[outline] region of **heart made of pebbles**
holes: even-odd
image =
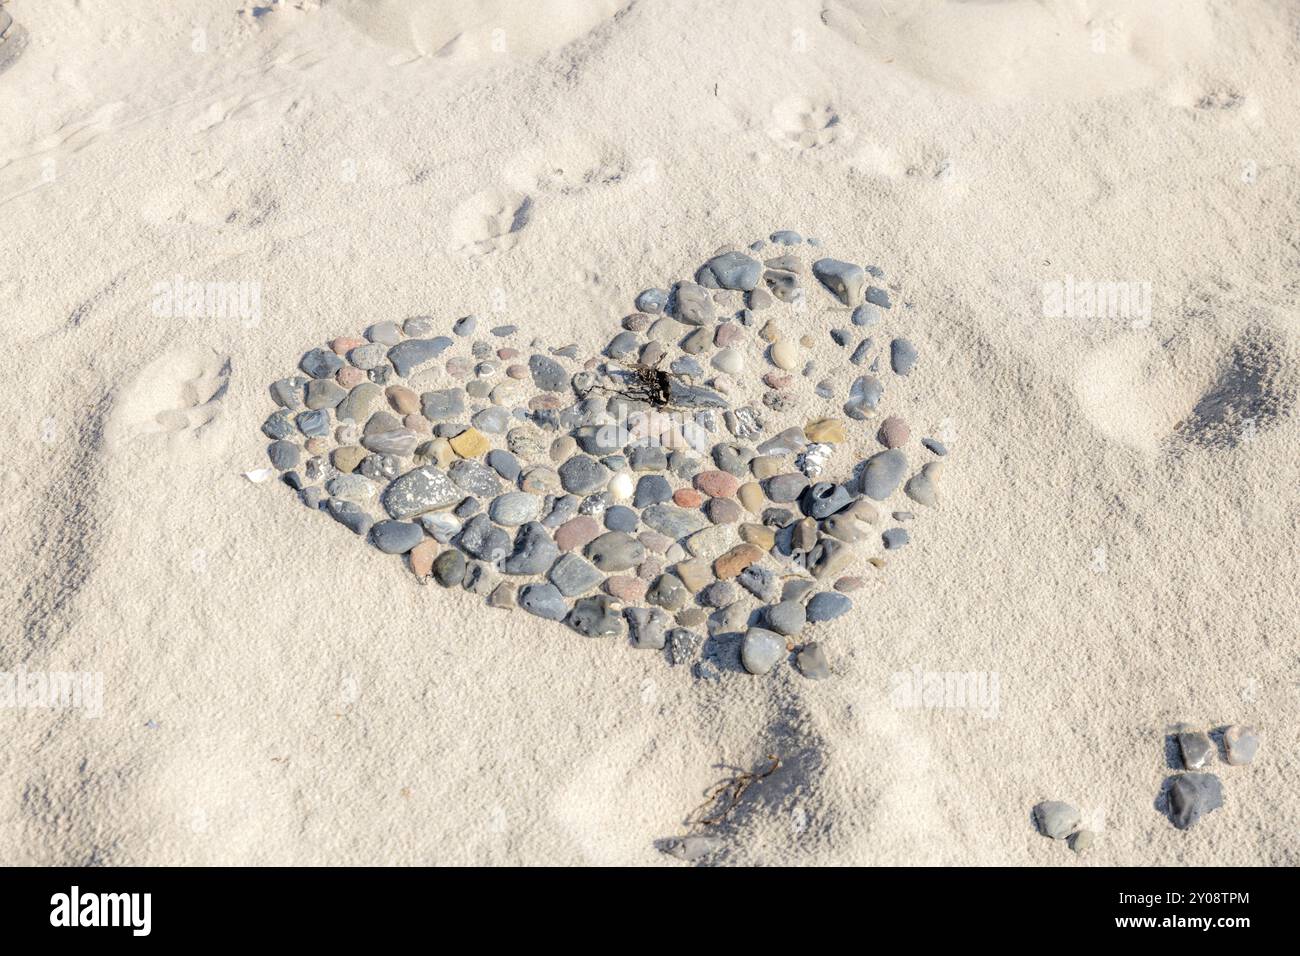
[[[272,466],[300,499],[387,554],[400,555],[417,578],[481,595],[491,608],[517,608],[594,638],[627,634],[634,648],[666,650],[671,664],[690,663],[697,677],[715,678],[725,669],[767,673],[792,651],[800,672],[814,680],[830,673],[824,648],[806,632],[852,609],[851,592],[909,538],[910,502],[934,507],[943,444],[931,437],[915,442],[897,407],[918,355],[909,339],[889,332],[897,316],[880,270],[822,256],[818,241],[784,229],[746,249],[719,249],[690,280],[641,292],[602,356],[580,362],[576,345],[553,348],[506,324],[482,332],[475,317],[458,318],[443,335],[430,316],[383,322],[305,353],[298,373],[270,385],[278,409],[264,423]],[[846,366],[821,371],[805,354],[828,333]],[[711,635],[738,634],[738,640],[706,642],[701,627]]]

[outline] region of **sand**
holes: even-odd
[[[779,756],[781,768],[749,790],[705,862],[815,864],[1296,865],[1296,825],[1297,424],[1296,420],[1300,11],[1287,2],[735,2],[313,2],[14,0],[3,7],[27,35],[24,49],[0,63],[0,306],[5,352],[0,671],[100,675],[99,709],[0,708],[0,859],[17,864],[684,864],[661,851],[716,781]],[[851,615],[821,626],[834,676],[814,684],[792,668],[704,683],[659,658],[424,585],[275,486],[242,477],[265,464],[266,389],[309,347],[380,320],[475,313],[594,355],[641,289],[686,277],[718,246],[747,243],[781,227],[820,237],[840,255],[879,264],[913,306],[925,384],[914,393],[914,426],[951,439],[942,505],[907,551],[874,576]],[[1155,805],[1170,770],[1164,736],[1180,723],[1209,730],[1233,722],[1259,726],[1264,744],[1251,767],[1218,766],[1226,804],[1189,831],[1177,831]],[[908,706],[897,684],[916,672],[983,674],[993,707]],[[177,281],[244,283],[246,315],[190,316],[159,306],[159,290]],[[1101,838],[1084,856],[1034,832],[1030,808],[1048,798],[1075,803]],[[1092,283],[1132,283],[1151,308],[1095,316],[1080,291]]]

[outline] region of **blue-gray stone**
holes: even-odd
[[[314,379],[323,379],[332,377],[343,367],[344,361],[331,350],[323,348],[317,348],[305,353],[300,363],[300,368]]]
[[[766,608],[763,616],[768,629],[778,634],[786,636],[795,636],[802,630],[807,620],[806,612],[804,606],[796,600],[785,600]]]
[[[543,391],[558,392],[567,389],[569,385],[570,377],[561,364],[552,358],[538,354],[533,354],[529,360],[529,368],[535,386]]]
[[[907,530],[902,528],[890,528],[883,532],[882,539],[886,550],[895,550],[904,546],[909,542],[910,536]]]
[[[485,434],[502,434],[510,427],[512,419],[509,410],[500,406],[493,405],[482,409],[474,414],[471,418],[471,424],[481,432]]]
[[[552,496],[548,498],[551,503],[545,517],[542,522],[546,527],[552,529],[557,528],[571,518],[577,515],[581,500],[574,495],[566,494],[558,497]]]
[[[364,535],[369,531],[373,523],[373,519],[366,510],[354,502],[341,499],[330,499],[327,506],[328,511],[335,520],[359,535]]]
[[[620,435],[620,429],[614,425],[602,426],[588,425],[577,428],[573,431],[572,436],[583,451],[595,455],[602,455],[620,450],[626,435]]]
[[[451,480],[466,493],[483,497],[493,497],[501,491],[501,482],[495,473],[483,463],[472,459],[463,459],[452,463],[449,467],[447,473]]]
[[[714,581],[701,590],[697,596],[698,601],[703,607],[718,608],[726,607],[736,601],[736,588],[730,581]]]
[[[875,286],[868,286],[865,293],[866,302],[883,309],[887,309],[891,308],[891,301],[887,291]]]
[[[833,342],[840,347],[845,347],[851,339],[852,335],[850,330],[842,328],[831,329],[830,335]]]
[[[477,326],[478,321],[476,316],[470,315],[458,319],[453,325],[453,332],[458,336],[467,337],[473,334]]]
[[[817,623],[831,620],[848,612],[852,607],[852,600],[846,595],[838,592],[826,591],[814,595],[809,601],[806,607],[807,620],[811,623]]]
[[[826,482],[818,482],[805,490],[800,500],[801,508],[804,514],[818,520],[824,519],[846,507],[853,501],[854,497],[845,486]]]
[[[813,261],[812,268],[814,276],[833,294],[838,298],[843,305],[852,306],[860,301],[862,289],[865,279],[865,271],[857,265],[830,258],[824,258]]]
[[[866,496],[878,501],[888,498],[898,486],[907,472],[907,462],[905,453],[900,449],[894,448],[879,453],[866,460],[861,479],[862,491]]]
[[[522,526],[516,535],[513,553],[500,563],[500,570],[504,573],[514,575],[534,575],[544,573],[555,561],[559,554],[559,550],[547,530],[540,522],[531,521]]]
[[[626,506],[617,505],[607,509],[604,516],[604,521],[606,528],[612,531],[631,532],[635,531],[639,523],[639,517],[637,512]]]
[[[276,404],[286,409],[296,410],[302,407],[303,388],[308,380],[300,376],[292,376],[274,382],[270,387],[271,395]]]
[[[467,519],[475,515],[482,509],[479,500],[473,496],[468,496],[459,502],[453,510],[454,515],[461,519]]]
[[[636,352],[639,343],[636,334],[630,331],[622,331],[613,338],[606,348],[606,355],[616,359],[623,359],[632,355]]]
[[[881,382],[873,375],[864,375],[856,379],[850,387],[849,398],[844,407],[844,411],[849,417],[860,421],[870,417],[879,404],[884,390]]]
[[[518,604],[524,610],[537,616],[550,620],[559,621],[568,613],[568,606],[562,594],[553,584],[547,583],[523,585],[518,594]]]
[[[669,295],[667,290],[655,288],[643,290],[636,298],[635,305],[640,312],[651,314],[657,314],[662,312],[668,301]]]
[[[500,477],[506,481],[512,483],[516,481],[521,471],[521,467],[514,455],[504,449],[492,449],[487,454],[485,460],[488,465],[495,470]]]
[[[462,550],[474,557],[489,562],[496,562],[501,560],[510,552],[510,536],[503,530],[493,525],[486,515],[478,514],[468,520],[454,543]]]
[[[507,337],[514,334],[518,330],[518,326],[513,324],[505,324],[494,327],[490,330],[492,335],[501,338]]]
[[[667,456],[663,448],[657,445],[637,446],[631,449],[630,456],[630,467],[636,472],[653,472],[662,471],[667,468]]]
[[[530,521],[535,521],[540,515],[541,500],[537,496],[521,491],[512,491],[505,493],[494,499],[489,507],[489,515],[495,523],[505,526],[518,526]]]
[[[416,546],[424,537],[423,529],[416,523],[392,520],[384,520],[375,523],[371,529],[371,538],[376,547],[385,553],[392,554],[404,554]]]
[[[774,571],[768,568],[752,565],[740,573],[737,580],[740,585],[761,601],[766,603],[775,600],[780,588],[779,581]]]
[[[424,465],[408,472],[389,484],[383,494],[382,503],[389,516],[396,519],[406,519],[426,512],[448,507],[456,503],[461,498],[461,492],[440,469],[433,465]]]
[[[852,314],[852,321],[854,325],[862,327],[870,326],[879,322],[883,317],[879,308],[874,304],[870,302],[857,306]]]
[[[700,326],[712,323],[716,317],[713,301],[707,289],[691,282],[680,282],[675,285],[670,298],[668,308],[677,320],[687,325]]]
[[[328,410],[321,409],[300,413],[296,418],[297,427],[305,435],[309,437],[327,437],[330,430],[330,419]]]
[[[570,493],[582,495],[591,493],[602,487],[609,479],[609,471],[596,460],[585,455],[574,455],[559,467],[558,472],[563,489]]]
[[[808,480],[806,476],[798,472],[780,475],[765,479],[762,483],[765,493],[771,501],[779,503],[793,502],[798,500],[808,486]]]
[[[682,408],[729,407],[730,403],[726,398],[714,390],[701,386],[689,384],[674,378],[669,381],[669,404]]]
[[[365,332],[366,337],[372,342],[392,346],[401,341],[401,333],[395,322],[385,321],[371,325]]]
[[[653,505],[644,509],[642,513],[642,521],[653,530],[674,539],[679,539],[700,530],[709,525],[707,517],[699,511],[690,511],[664,503]]]
[[[421,414],[431,421],[439,421],[449,419],[464,413],[464,391],[458,387],[449,389],[430,391],[421,394]]]
[[[801,235],[797,232],[792,230],[778,230],[770,235],[770,241],[779,245],[790,246],[801,244],[803,240]]]
[[[414,338],[421,338],[426,337],[434,331],[435,324],[432,316],[415,316],[405,319],[402,325],[402,330],[407,337]]]
[[[762,265],[758,260],[739,252],[729,252],[711,258],[697,273],[696,280],[703,287],[713,289],[723,289],[741,291],[751,291],[757,287],[762,271]]]
[[[662,650],[665,646],[669,620],[668,616],[659,608],[627,608],[624,613],[628,622],[630,638],[634,647],[638,649]]]
[[[807,678],[814,680],[823,680],[830,676],[829,665],[821,645],[817,642],[810,642],[802,648],[796,656],[796,664],[801,674]]]
[[[640,509],[670,500],[672,496],[672,489],[669,483],[662,475],[652,474],[642,476],[637,483],[633,500],[633,506]]]
[[[947,455],[948,451],[947,447],[941,442],[932,438],[923,438],[921,444],[934,454],[941,457]]]
[[[565,597],[573,597],[587,592],[599,585],[605,578],[604,574],[579,555],[572,553],[565,553],[556,560],[548,573],[548,578]]]
[[[625,532],[609,531],[589,542],[584,550],[586,557],[600,570],[607,573],[615,573],[627,570],[639,564],[646,558],[646,547],[636,538]]]
[[[865,363],[870,356],[870,353],[874,343],[872,339],[869,337],[862,340],[856,348],[850,357],[850,362],[855,365],[861,365]]]
[[[1052,839],[1061,840],[1065,839],[1078,828],[1081,821],[1080,813],[1076,807],[1061,801],[1045,801],[1033,807],[1033,814],[1037,828],[1043,835]]]
[[[910,341],[904,338],[896,338],[891,343],[891,366],[896,374],[905,376],[909,374],[916,362],[918,355],[916,348]]]
[[[262,431],[267,437],[278,440],[286,439],[295,434],[296,427],[292,413],[287,409],[281,409],[268,417],[262,427]]]
[[[613,636],[623,633],[624,625],[620,605],[613,599],[607,596],[601,595],[580,599],[575,602],[567,622],[572,629],[588,637]]]
[[[670,365],[670,370],[674,375],[697,378],[703,376],[703,370],[699,363],[694,358],[684,355],[675,359]]]
[[[352,349],[348,354],[348,360],[356,367],[368,371],[378,367],[384,362],[386,349],[382,344],[371,343]]]
[[[741,656],[742,664],[749,673],[759,675],[768,673],[781,659],[786,653],[785,642],[782,636],[764,628],[750,627],[746,633],[741,645]]]
[[[431,339],[411,339],[395,345],[388,351],[387,356],[399,376],[407,377],[418,367],[437,358],[452,345],[452,338],[445,336],[441,336]]]

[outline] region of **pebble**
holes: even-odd
[[[891,343],[891,367],[896,374],[906,376],[911,372],[917,360],[918,354],[914,345],[908,340],[904,338],[896,338]]]
[[[846,507],[852,502],[853,496],[844,485],[838,485],[827,482],[819,482],[806,488],[800,497],[801,510],[812,519],[820,520],[827,518]]]
[[[549,620],[562,620],[568,612],[568,606],[562,594],[552,583],[526,584],[518,592],[518,605],[530,613]]]
[[[904,487],[905,494],[918,503],[932,508],[938,504],[937,481],[940,464],[936,462],[929,462],[923,467],[921,472],[910,479]]]
[[[640,312],[653,315],[661,313],[667,304],[669,299],[668,290],[653,288],[642,291],[636,298],[635,305]]]
[[[812,262],[812,270],[814,277],[846,306],[851,306],[860,301],[865,280],[865,272],[860,266],[830,258],[823,258]]]
[[[584,553],[596,567],[605,572],[618,572],[633,568],[644,560],[646,553],[644,545],[636,538],[624,532],[612,531],[600,535],[587,544]]]
[[[691,594],[697,593],[709,584],[714,578],[708,561],[697,556],[686,560],[679,561],[674,568],[676,575]]]
[[[642,510],[642,522],[650,528],[675,540],[683,538],[707,526],[708,522],[706,517],[697,511],[690,511],[667,504],[657,504]]]
[[[487,600],[487,604],[491,607],[499,609],[512,609],[516,606],[515,589],[513,585],[506,583],[500,583],[492,590]]]
[[[881,501],[889,497],[897,487],[907,470],[906,456],[901,450],[892,449],[879,453],[866,460],[861,479],[861,485],[863,493],[874,500]]]
[[[905,420],[898,416],[892,415],[887,417],[882,421],[878,435],[880,441],[889,449],[898,448],[906,444],[910,437],[910,429]]]
[[[305,386],[305,404],[310,409],[331,409],[336,407],[349,393],[331,379],[314,379]]]
[[[644,475],[638,480],[633,499],[633,506],[639,509],[670,500],[672,496],[672,489],[667,480],[662,475],[654,474],[652,475]]]
[[[390,321],[372,324],[365,332],[366,337],[372,342],[392,346],[401,341],[402,335],[396,324]]]
[[[466,459],[474,459],[486,453],[491,447],[488,438],[476,428],[471,427],[449,439],[449,443],[456,454]]]
[[[1168,795],[1170,812],[1175,827],[1185,830],[1197,823],[1201,817],[1222,806],[1222,788],[1220,779],[1212,773],[1186,773],[1176,777]]]
[[[501,482],[495,473],[483,463],[476,460],[465,459],[454,461],[449,467],[447,473],[453,483],[466,493],[486,498],[496,496],[501,491]]]
[[[518,479],[521,469],[519,462],[510,452],[502,449],[494,449],[489,451],[485,459],[486,463],[504,480],[512,483]]]
[[[310,437],[326,437],[329,433],[329,413],[324,410],[313,410],[303,412],[297,415],[295,420],[298,430],[304,435]],[[288,436],[270,436],[283,438]]]
[[[268,445],[268,457],[274,467],[278,470],[283,471],[294,468],[298,465],[301,453],[297,445],[288,441],[278,440]]]
[[[1207,734],[1200,732],[1184,732],[1177,734],[1177,738],[1183,763],[1186,768],[1191,770],[1200,769],[1210,762],[1215,753],[1215,746]]]
[[[614,506],[607,509],[604,516],[605,527],[612,531],[627,532],[635,531],[640,520],[637,512],[625,506]]]
[[[329,480],[326,485],[326,490],[333,497],[359,502],[366,502],[375,496],[376,488],[375,484],[363,475],[355,474],[341,474]]]
[[[437,358],[452,345],[452,338],[441,336],[433,339],[411,339],[400,343],[389,349],[387,356],[397,374],[408,379],[413,371]]]
[[[461,500],[454,510],[454,515],[462,519],[466,519],[478,513],[481,509],[479,500],[472,495]]]
[[[328,379],[335,375],[344,365],[344,360],[330,350],[318,348],[305,353],[300,363],[300,368],[308,375],[315,379]]]
[[[831,620],[846,614],[852,607],[852,600],[843,594],[832,591],[830,592],[820,592],[812,597],[807,604],[807,618],[810,623],[818,623]]]
[[[843,421],[837,418],[827,418],[809,422],[804,428],[804,436],[809,442],[820,443],[841,444],[846,441],[845,427]]]
[[[1076,832],[1069,837],[1069,845],[1071,850],[1077,854],[1082,853],[1090,848],[1095,844],[1097,835],[1092,831],[1086,830],[1081,830]]]
[[[540,515],[541,501],[537,496],[520,491],[512,491],[495,498],[489,507],[489,515],[495,523],[505,526],[518,526],[530,521],[535,521]]]
[[[465,392],[458,388],[425,392],[420,397],[420,413],[427,419],[434,421],[441,421],[454,418],[463,414],[465,409],[464,402]]]
[[[395,519],[403,519],[450,506],[460,500],[461,492],[443,471],[431,465],[425,465],[408,472],[393,481],[383,492],[382,503],[389,516]]]
[[[600,462],[586,455],[574,455],[562,464],[558,470],[560,482],[565,491],[575,494],[584,495],[597,491],[605,484],[609,477],[609,472]]]
[[[558,528],[555,533],[555,542],[562,551],[573,551],[584,547],[601,533],[601,525],[596,519],[588,515],[580,515],[567,521]]]
[[[688,325],[702,326],[712,323],[715,318],[714,304],[706,289],[694,283],[688,282],[680,282],[675,286],[669,301],[669,308],[677,320]]]
[[[367,512],[357,503],[340,499],[330,498],[327,507],[330,514],[333,518],[358,535],[365,535],[370,529],[373,524],[373,520]]]
[[[799,473],[788,473],[767,479],[763,483],[763,487],[768,499],[774,502],[781,503],[793,502],[799,499],[809,484],[807,477]]]
[[[728,252],[713,257],[702,266],[696,276],[697,281],[703,288],[742,291],[751,291],[757,287],[762,273],[762,264],[757,260],[741,252]]]
[[[768,673],[786,653],[785,641],[781,636],[763,628],[751,627],[747,631],[741,645],[741,663],[750,674],[760,675]]]
[[[509,536],[505,531],[494,526],[486,515],[479,514],[469,519],[465,524],[456,543],[457,547],[474,557],[484,561],[497,562],[501,560],[509,553],[511,544]]]
[[[667,468],[667,456],[663,448],[656,445],[654,446],[637,446],[632,449],[629,456],[630,467],[636,472],[647,472],[662,471]]]
[[[626,461],[617,456],[613,456],[602,461],[607,468],[616,471],[607,486],[607,492],[614,501],[625,501],[632,497],[634,486],[634,480],[632,475],[622,469],[626,466]]]
[[[285,409],[296,410],[302,407],[303,388],[308,380],[300,376],[291,376],[276,381],[270,387],[270,393],[275,403]]]
[[[504,324],[493,327],[489,330],[494,337],[504,338],[514,334],[518,329],[518,325],[508,324]]]
[[[544,573],[555,561],[559,555],[559,550],[545,527],[537,521],[530,521],[520,527],[516,535],[512,553],[500,563],[500,570],[504,573],[514,575],[534,575]]]
[[[719,443],[713,447],[711,455],[717,468],[731,476],[740,477],[745,475],[748,468],[749,462],[755,457],[753,451],[745,446],[727,443]]]
[[[553,564],[547,576],[549,581],[566,597],[572,597],[588,592],[600,584],[606,576],[586,560],[574,553],[565,553]]]
[[[579,633],[588,637],[613,636],[623,633],[624,626],[620,604],[609,596],[599,595],[580,599],[576,602],[568,618],[568,625]]]
[[[683,607],[688,599],[690,593],[680,578],[671,573],[663,573],[654,582],[648,591],[646,598],[648,602],[671,611],[676,611]]]
[[[902,528],[891,528],[882,533],[882,539],[886,550],[896,550],[906,545],[910,540],[910,536],[907,530]]]
[[[731,605],[736,599],[736,589],[734,585],[728,582],[720,581],[715,581],[700,590],[696,598],[702,606],[712,608],[722,608]]]
[[[712,498],[706,503],[705,510],[706,516],[714,525],[727,525],[739,523],[743,516],[743,509],[736,501],[726,498]]]
[[[626,609],[624,613],[627,619],[631,641],[636,649],[662,650],[666,645],[666,639],[669,622],[668,616],[658,608],[646,608],[636,607]]]
[[[739,352],[731,348],[723,348],[715,354],[711,361],[712,366],[725,374],[733,376],[739,375],[743,368],[743,358]]]
[[[696,489],[710,497],[719,498],[727,498],[734,497],[739,487],[740,482],[734,475],[722,470],[711,470],[701,472],[695,475],[693,483]]]
[[[775,573],[770,569],[754,565],[748,568],[737,577],[738,583],[761,602],[770,603],[779,595],[779,582]]]
[[[462,553],[458,550],[450,549],[442,552],[432,563],[431,571],[434,578],[441,586],[449,588],[460,585],[464,580],[466,568],[466,562]]]
[[[486,434],[502,434],[509,428],[511,421],[510,411],[502,407],[493,405],[480,410],[471,417],[471,423],[473,427]]]
[[[417,524],[409,522],[393,520],[384,520],[375,523],[371,529],[372,540],[378,549],[389,554],[404,554],[416,546],[424,537],[423,529]]]
[[[1227,762],[1231,765],[1237,766],[1249,764],[1253,761],[1260,744],[1260,738],[1255,728],[1246,726],[1232,725],[1225,730],[1223,737],[1226,753]]]
[[[799,363],[799,351],[797,346],[788,340],[782,340],[773,344],[769,350],[769,358],[774,365],[783,370],[790,371],[797,367]]]
[[[872,415],[877,407],[883,395],[883,386],[874,375],[864,375],[854,380],[850,387],[849,398],[844,407],[844,411],[849,417],[859,421],[866,419]]]
[[[807,621],[805,609],[803,605],[796,600],[785,600],[764,609],[764,619],[768,628],[772,631],[785,636],[795,636],[802,630]]]
[[[882,320],[883,314],[876,304],[869,302],[865,302],[855,308],[852,314],[852,323],[857,326],[864,327],[873,325]]]
[[[826,680],[830,675],[829,665],[821,645],[817,642],[810,642],[801,649],[796,656],[796,665],[803,676],[813,680]]]
[[[765,496],[760,485],[756,482],[746,482],[737,489],[737,498],[750,514],[760,513],[765,501]]]
[[[734,578],[747,568],[762,558],[765,552],[752,544],[741,543],[728,551],[714,562],[714,572],[719,580],[728,580]]]
[[[1081,819],[1078,809],[1070,804],[1059,801],[1045,801],[1035,806],[1033,810],[1035,821],[1040,833],[1052,839],[1059,840],[1065,839],[1079,827]]]
[[[462,529],[463,523],[461,519],[451,512],[438,512],[434,513],[421,515],[418,520],[424,528],[437,542],[447,544]]]
[[[530,358],[528,363],[534,384],[538,389],[548,392],[561,392],[569,387],[569,376],[560,363],[554,359],[534,353]]]
[[[648,582],[638,576],[620,575],[609,576],[605,581],[605,588],[610,595],[624,604],[635,604],[644,601],[648,586]]]

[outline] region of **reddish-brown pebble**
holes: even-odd
[[[602,533],[602,527],[594,518],[588,515],[578,515],[566,522],[555,531],[554,538],[556,544],[562,551],[572,551],[583,547]]]
[[[762,379],[765,385],[770,388],[779,390],[788,387],[793,380],[792,376],[786,373],[772,371],[765,374]]]
[[[735,546],[720,557],[714,563],[714,574],[720,580],[729,580],[737,576],[750,566],[762,558],[764,551],[754,545],[746,543]]]
[[[405,415],[420,412],[420,398],[412,389],[398,385],[393,385],[385,388],[385,394],[391,407],[399,413]]]
[[[426,538],[414,547],[409,553],[410,566],[413,573],[420,579],[430,575],[433,563],[440,551],[440,544],[432,538]]]
[[[879,435],[881,442],[888,448],[896,448],[906,444],[910,436],[910,429],[905,420],[897,416],[890,415],[881,424]]]
[[[648,589],[648,582],[639,578],[623,575],[609,577],[605,583],[606,589],[610,595],[627,604],[636,604],[643,601]]]
[[[740,483],[739,479],[729,473],[718,470],[707,470],[697,474],[694,479],[694,487],[710,497],[721,498],[729,498],[735,495]]]
[[[865,581],[863,578],[856,576],[846,576],[838,579],[834,584],[834,588],[838,591],[847,593],[858,590],[864,585]]]
[[[365,372],[358,368],[351,366],[345,366],[336,373],[336,380],[340,386],[350,389],[362,383],[367,377]]]
[[[497,357],[503,361],[512,361],[518,358],[521,354],[517,349],[506,347],[497,350]]]
[[[342,356],[353,349],[363,346],[367,344],[367,340],[357,337],[337,337],[330,342],[330,348],[337,355]]]
[[[688,488],[682,488],[674,492],[673,497],[674,503],[680,507],[687,508],[695,508],[699,507],[703,500],[704,496],[698,491]]]
[[[529,377],[529,371],[527,366],[519,364],[513,364],[506,369],[506,373],[509,378],[517,380],[521,380]]]
[[[719,347],[726,347],[731,345],[743,337],[744,331],[742,327],[734,323],[725,323],[718,326],[715,336],[715,344]]]

